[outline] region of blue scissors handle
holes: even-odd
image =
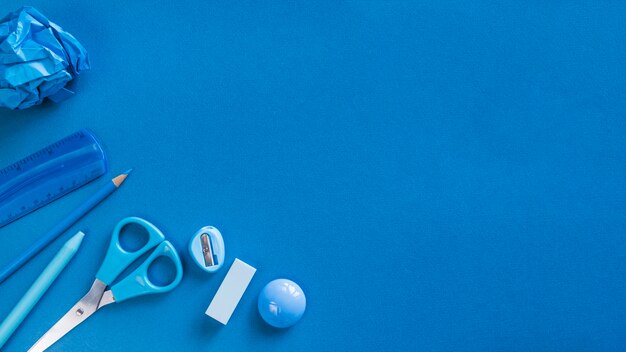
[[[111,290],[116,302],[120,302],[127,299],[142,295],[167,292],[175,288],[181,282],[183,273],[182,266],[179,256],[175,249],[170,242],[164,241],[153,252],[146,260],[146,261],[125,278],[113,286]],[[148,272],[150,267],[154,261],[162,257],[166,257],[170,259],[174,265],[176,274],[172,282],[166,285],[162,286],[153,283],[148,276]]]
[[[129,217],[122,220],[118,223],[113,231],[112,238],[105,258],[101,266],[96,275],[97,278],[108,286],[133,262],[141,256],[164,241],[165,237],[158,228],[146,220],[136,217]],[[142,247],[135,251],[131,252],[124,249],[120,242],[120,234],[123,228],[130,224],[137,224],[144,228],[147,232],[148,236],[148,241]]]

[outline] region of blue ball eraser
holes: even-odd
[[[189,252],[195,264],[203,270],[207,272],[216,272],[221,268],[225,258],[225,249],[223,237],[218,229],[212,226],[205,226],[196,232],[189,242]]]
[[[258,308],[261,316],[269,325],[279,328],[286,328],[295,324],[300,320],[306,309],[306,298],[304,293],[300,286],[291,280],[283,279],[277,279],[267,284],[260,293],[258,300]]]

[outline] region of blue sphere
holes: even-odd
[[[279,328],[286,328],[291,326],[298,322],[304,313],[306,308],[306,297],[300,286],[292,281],[285,279],[277,279],[267,284],[260,293],[258,301],[258,307],[260,314],[265,321],[272,326]]]

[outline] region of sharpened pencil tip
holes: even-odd
[[[123,173],[112,179],[112,181],[116,187],[119,187],[124,181],[128,176],[128,175],[132,170],[132,168],[130,169],[124,173]]]
[[[125,173],[124,171],[124,174],[128,175],[132,172],[133,168],[128,169]]]

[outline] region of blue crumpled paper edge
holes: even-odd
[[[46,97],[57,103],[75,95],[65,86],[82,71],[90,69],[89,58],[87,52],[77,39],[49,20],[37,10],[29,5],[11,13],[0,20],[0,38],[4,37],[0,43],[0,106],[16,109],[24,109],[34,105],[41,104]],[[49,35],[53,35],[54,43],[48,38],[34,38]],[[35,40],[48,39],[47,46]],[[11,71],[16,71],[11,75],[7,75],[7,68]],[[34,60],[29,60],[29,56],[33,56]],[[26,29],[24,23],[29,24]],[[11,27],[17,29],[12,32]]]

